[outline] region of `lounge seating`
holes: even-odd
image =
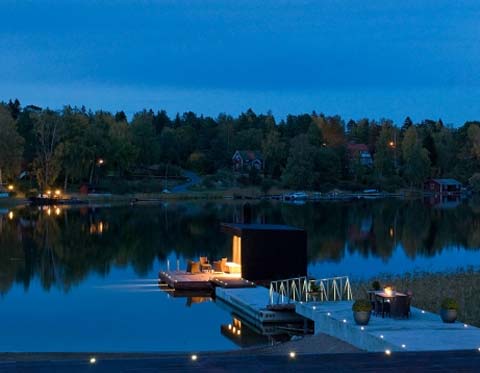
[[[192,274],[199,273],[201,272],[200,267],[200,263],[189,260],[187,263],[187,267],[186,272]]]
[[[198,259],[200,259],[199,264],[200,265],[200,269],[202,272],[206,271],[210,271],[212,268],[211,264],[208,262],[208,258],[206,257],[202,257],[202,256]]]
[[[227,258],[222,258],[221,260],[213,262],[213,268],[214,272],[226,272],[227,268],[226,262],[227,264]]]

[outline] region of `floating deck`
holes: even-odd
[[[199,273],[193,274],[182,271],[161,271],[159,274],[159,279],[170,287],[178,291],[212,291],[215,287],[234,288],[248,288],[255,287],[254,283],[241,278],[239,274],[215,273]]]
[[[480,329],[472,326],[457,322],[452,324],[447,324],[442,322],[439,315],[412,307],[410,319],[395,319],[372,316],[368,325],[362,328],[354,323],[351,300],[343,302],[305,303],[296,305],[296,313],[314,321],[315,333],[324,333],[337,338],[363,350],[377,352],[388,350],[393,351],[427,351],[478,350],[480,346]]]
[[[304,318],[293,311],[291,312],[285,311],[281,312],[268,310],[267,305],[269,298],[269,290],[261,286],[253,288],[239,289],[216,288],[215,291],[216,298],[222,301],[230,307],[237,313],[252,323],[258,326],[265,323],[299,323],[304,321]]]

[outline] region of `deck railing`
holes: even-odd
[[[312,302],[335,301],[352,300],[352,293],[350,283],[348,276],[337,277],[318,279],[309,279],[306,277],[301,277],[275,281],[271,281],[269,292],[269,301],[270,305],[276,305],[293,303],[298,302]]]

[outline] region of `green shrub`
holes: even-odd
[[[361,299],[355,301],[352,307],[352,310],[356,312],[369,312],[372,310],[372,306],[370,301],[365,299]]]
[[[372,282],[372,289],[376,291],[379,291],[381,289],[381,285],[379,281],[377,280],[376,280]]]
[[[444,298],[441,304],[441,308],[447,310],[458,310],[459,308],[459,306],[456,300],[452,298]]]

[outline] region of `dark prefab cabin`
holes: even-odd
[[[305,230],[284,225],[256,224],[222,224],[222,231],[232,236],[232,250],[233,262],[241,266],[241,274],[243,278],[252,281],[266,281],[305,276],[307,272],[307,235]]]
[[[455,194],[461,192],[462,184],[454,179],[431,179],[426,181],[424,185],[424,190],[428,192],[440,194]]]

